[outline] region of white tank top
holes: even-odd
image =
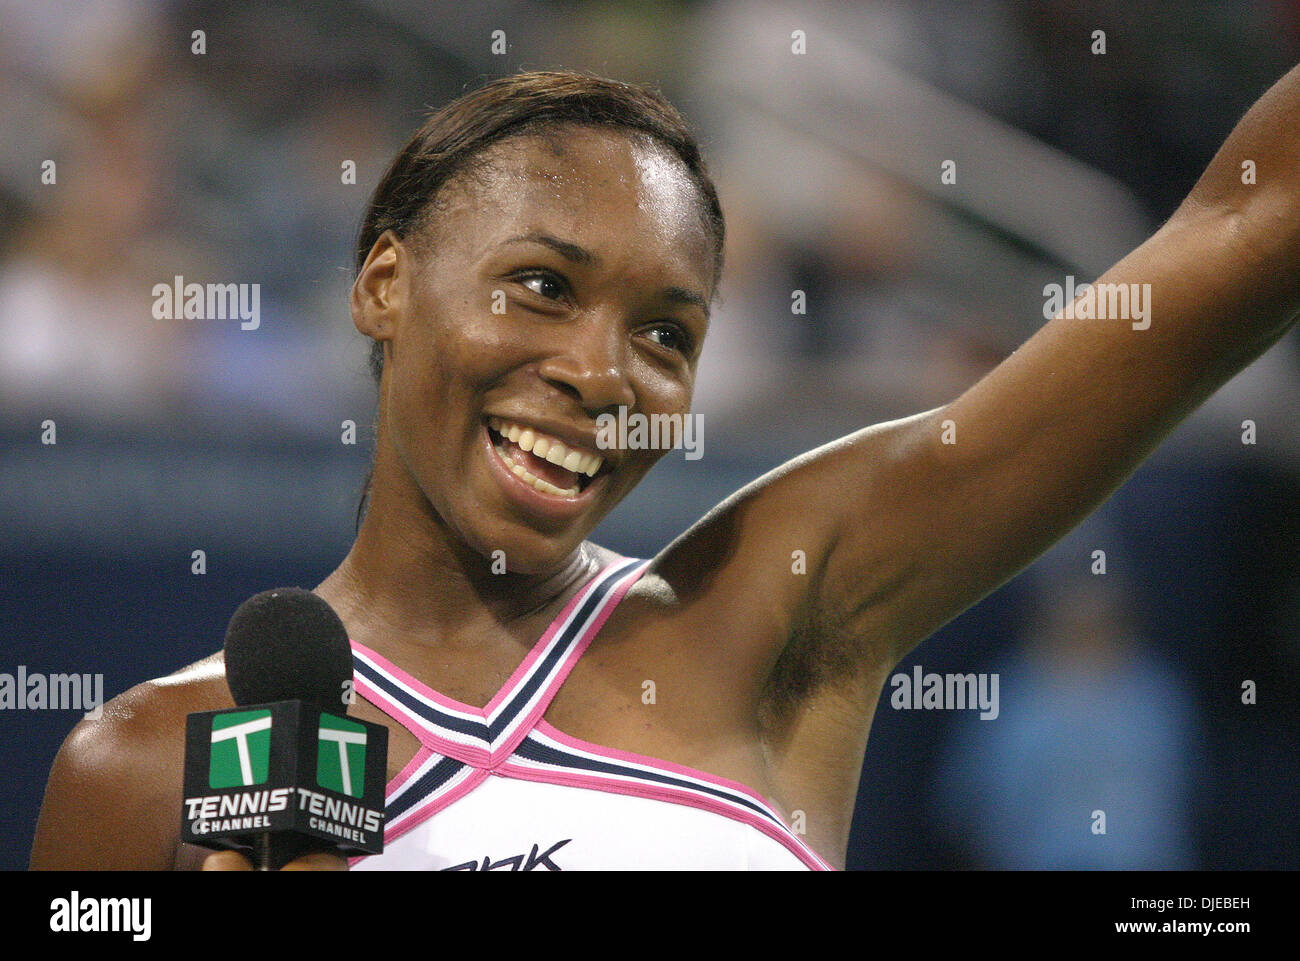
[[[353,642],[356,691],[412,733],[421,745],[414,758],[386,787],[385,852],[351,860],[352,870],[574,870],[660,869],[769,870],[829,869],[829,865],[793,832],[765,799],[742,784],[661,760],[599,746],[561,733],[542,717],[569,672],[622,598],[650,563],[622,558],[601,571],[569,602],[500,691],[481,710],[443,696],[362,645]]]

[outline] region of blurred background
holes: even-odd
[[[1043,324],[1044,284],[1092,280],[1169,216],[1243,111],[1300,57],[1300,3],[1293,0],[866,2],[552,2],[0,0],[0,672],[103,672],[106,698],[211,653],[241,600],[272,585],[316,585],[347,553],[370,449],[375,393],[347,307],[351,244],[371,188],[426,112],[487,79],[523,69],[570,67],[658,85],[697,128],[729,221],[728,271],[701,367],[696,406],[708,430],[702,461],[671,453],[595,538],[629,555],[649,556],[732,490],[794,455],[865,425],[950,401]],[[1300,429],[1300,341],[1294,332],[1201,408],[1100,512],[1040,562],[921,646],[899,671],[999,672],[1001,713],[895,710],[882,698],[865,761],[849,858],[850,868],[1295,868],[1300,866]],[[0,710],[0,868],[24,867],[49,765],[77,712]],[[153,319],[151,288],[173,279],[261,284],[261,323]],[[1094,550],[1106,551],[1107,575],[1090,574]],[[1092,811],[1106,810],[1107,834],[1090,832]],[[940,183],[941,163],[952,159],[958,182]],[[357,424],[357,444],[341,443],[343,421]],[[57,444],[41,444],[44,421],[56,422]],[[1256,444],[1242,444],[1242,421],[1256,423]],[[806,293],[806,314],[791,312],[793,290]],[[192,574],[193,551],[205,551],[206,574]],[[1241,703],[1249,679],[1258,703]]]

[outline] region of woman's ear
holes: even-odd
[[[351,289],[350,306],[355,326],[363,334],[381,343],[391,340],[402,316],[409,288],[408,283],[412,260],[409,252],[400,239],[392,230],[386,230],[374,243]]]

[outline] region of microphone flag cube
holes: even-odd
[[[388,732],[385,726],[323,711],[307,701],[290,700],[210,712],[191,713],[187,718],[181,840],[210,848],[252,848],[255,835],[289,833],[300,836],[306,849],[333,850],[345,856],[382,853]]]

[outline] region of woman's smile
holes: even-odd
[[[568,444],[553,435],[517,421],[489,417],[483,424],[483,448],[491,473],[508,501],[522,512],[555,520],[567,520],[579,516],[599,497],[611,468],[609,462],[593,449]]]

